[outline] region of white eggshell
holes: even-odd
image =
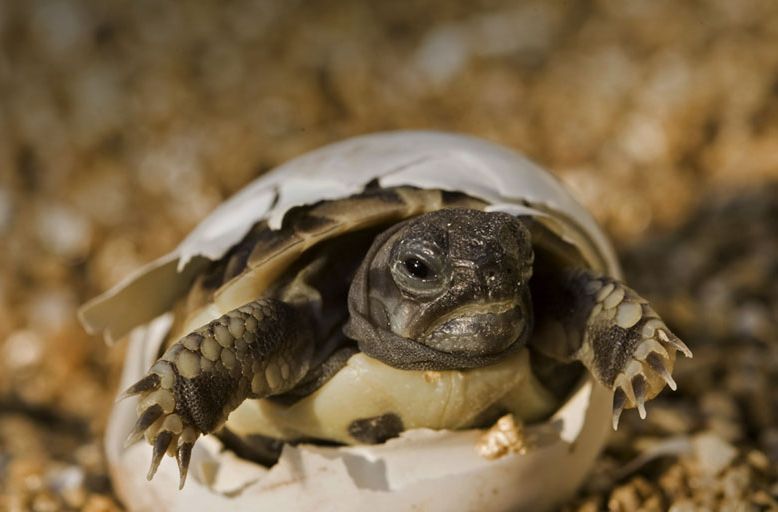
[[[581,483],[607,437],[611,415],[611,392],[587,378],[550,420],[529,430],[541,439],[528,453],[507,455],[494,461],[481,458],[475,448],[481,430],[450,431],[412,430],[381,445],[336,448],[308,445],[286,446],[278,463],[270,469],[239,459],[222,448],[218,440],[208,435],[196,444],[185,490],[178,491],[178,471],[173,460],[166,457],[153,481],[145,481],[151,448],[142,442],[123,449],[123,440],[136,420],[134,400],[125,400],[114,405],[106,437],[106,448],[115,490],[130,511],[246,510],[374,511],[391,510],[460,511],[545,510],[567,500]],[[141,378],[154,360],[171,322],[170,307],[186,288],[192,276],[210,260],[219,258],[245,235],[251,225],[263,217],[277,227],[286,211],[294,206],[356,193],[375,178],[384,186],[406,185],[462,191],[492,203],[490,209],[542,216],[553,222],[560,235],[580,248],[592,267],[618,277],[621,273],[612,248],[593,219],[552,176],[514,151],[468,136],[427,132],[394,132],[357,137],[305,154],[260,177],[218,208],[190,234],[176,250],[144,268],[82,309],[80,317],[90,331],[104,332],[108,339],[118,339],[133,329],[122,379],[122,389]]]

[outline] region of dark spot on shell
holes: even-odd
[[[369,418],[359,419],[352,421],[348,428],[349,434],[356,440],[362,443],[369,444],[375,444],[382,443],[389,439],[397,436],[404,430],[404,426],[400,417],[394,413],[387,413],[383,415]]]
[[[382,188],[380,184],[380,182],[378,178],[374,178],[365,185],[364,190],[367,191],[373,189],[378,189]]]
[[[465,204],[472,203],[473,199],[466,194],[460,192],[456,192],[452,191],[442,190],[441,193],[441,197],[444,205],[448,207],[457,206]]]
[[[268,229],[259,234],[256,240],[256,243],[248,259],[248,264],[252,269],[263,263],[274,256],[302,240],[299,237],[292,233],[290,229],[272,230]]]
[[[282,230],[291,228],[296,224],[300,217],[307,215],[311,210],[324,203],[324,201],[319,201],[309,205],[295,206],[286,211],[282,219],[281,228]]]
[[[356,195],[351,197],[360,200],[366,200],[377,199],[382,202],[388,204],[404,204],[405,202],[401,196],[397,192],[395,188],[376,188],[374,189],[367,189],[361,194]]]
[[[316,233],[325,231],[330,229],[338,223],[338,221],[324,217],[309,215],[304,215],[295,220],[294,227],[295,231],[302,233]]]
[[[224,428],[218,431],[217,436],[227,448],[231,450],[240,457],[263,465],[269,467],[273,465],[278,461],[284,445],[283,441],[256,434],[242,435],[238,435],[227,428]]]
[[[203,288],[208,291],[213,291],[244,271],[248,262],[249,257],[257,244],[265,238],[268,230],[267,223],[263,221],[253,224],[251,229],[239,243],[232,247],[226,255],[218,261],[213,263],[209,269],[205,272],[202,282]]]

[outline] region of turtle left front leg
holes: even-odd
[[[262,398],[285,393],[296,386],[305,376],[311,365],[314,335],[312,326],[304,312],[288,303],[270,298],[261,298],[231,311],[190,333],[170,346],[144,377],[125,392],[125,396],[139,395],[138,419],[126,442],[130,444],[145,436],[154,449],[147,479],[152,478],[163,456],[168,453],[176,457],[180,473],[180,488],[184,485],[193,446],[198,436],[216,431],[226,420],[231,411],[247,398]]]
[[[677,350],[692,358],[692,353],[686,345],[672,333],[646,300],[618,280],[583,269],[572,269],[554,276],[542,276],[533,291],[538,321],[532,347],[548,356],[563,361],[579,360],[603,384],[614,391],[613,406],[613,428],[617,428],[620,415],[625,408],[637,408],[642,419],[646,417],[645,402],[655,397],[666,385],[675,391],[676,385],[671,375]]]

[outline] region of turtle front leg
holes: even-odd
[[[692,353],[686,345],[672,333],[646,300],[618,280],[586,270],[577,269],[565,272],[562,276],[550,277],[551,283],[541,277],[542,287],[533,288],[538,319],[537,334],[533,346],[541,352],[556,359],[564,361],[579,360],[603,384],[614,391],[613,406],[613,429],[617,428],[621,413],[626,408],[637,408],[642,419],[646,417],[645,402],[653,398],[667,385],[674,391],[677,387],[671,375],[678,350],[688,357],[692,357]]]
[[[184,485],[193,445],[199,435],[213,432],[225,422],[230,412],[248,398],[259,398],[283,393],[293,388],[307,373],[313,353],[313,333],[307,317],[289,304],[273,299],[259,299],[230,312],[185,336],[167,349],[145,377],[125,391],[124,396],[139,395],[138,420],[127,439],[127,446],[145,436],[153,447],[153,455],[147,478],[151,480],[165,452],[176,457],[180,473],[180,488]]]

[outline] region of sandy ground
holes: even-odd
[[[398,2],[249,0],[181,4],[144,1],[9,1],[0,3],[0,493],[0,509],[44,511],[79,508],[93,512],[119,509],[106,476],[100,441],[123,354],[84,334],[74,319],[78,304],[111,286],[141,264],[170,250],[208,212],[255,176],[297,154],[346,136],[387,129],[428,128],[471,133],[517,148],[556,173],[614,237],[623,255],[630,283],[649,297],[696,354],[678,367],[679,393],[666,393],[651,404],[646,422],[628,414],[583,490],[567,510],[778,510],[778,184],[778,3],[770,1],[436,1]]]

